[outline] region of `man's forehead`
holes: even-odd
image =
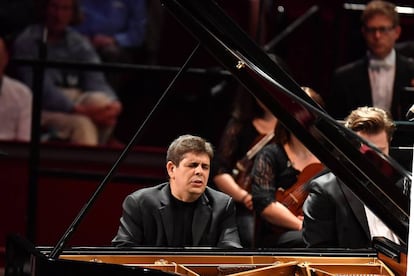
[[[374,134],[372,133],[361,132],[357,132],[357,134],[366,140],[374,145],[378,148],[382,150],[387,149],[389,146],[388,138],[386,133],[385,130],[379,132]]]
[[[209,164],[210,163],[210,159],[208,154],[203,152],[188,152],[183,155],[183,160],[185,160],[187,162],[201,162],[205,163],[207,160]]]
[[[374,24],[378,25],[377,24],[381,23],[382,25],[387,24],[392,24],[392,19],[387,16],[383,14],[376,14],[365,21],[366,25]]]

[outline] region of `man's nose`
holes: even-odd
[[[195,169],[195,173],[198,175],[202,174],[203,169],[201,165],[197,166]]]

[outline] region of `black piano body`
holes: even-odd
[[[395,186],[397,182],[404,181],[409,189],[411,175],[394,161],[332,119],[302,91],[299,85],[270,59],[219,7],[214,1],[208,0],[199,1],[189,0],[162,0],[163,4],[227,70],[256,97],[268,107],[313,153],[348,185],[373,212],[379,216],[401,239],[402,247],[385,240],[376,240],[371,250],[307,249],[286,251],[258,249],[254,251],[224,251],[216,249],[164,249],[78,248],[64,250],[58,259],[47,257],[51,249],[35,247],[16,237],[9,239],[6,255],[6,275],[81,275],[85,274],[122,275],[211,275],[265,275],[270,271],[283,275],[330,275],[341,273],[392,275],[404,275],[406,271],[406,246],[408,239],[409,211],[409,192],[403,193]],[[202,270],[201,267],[209,267],[215,274]],[[378,256],[384,257],[388,266],[384,265]],[[356,267],[365,267],[360,271]]]

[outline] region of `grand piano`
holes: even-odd
[[[115,275],[353,275],[405,275],[407,267],[407,247],[408,241],[411,174],[396,162],[334,120],[305,94],[297,83],[282,69],[224,13],[213,0],[196,1],[192,0],[161,0],[163,4],[199,42],[200,46],[205,48],[251,93],[267,106],[309,149],[356,193],[362,201],[396,233],[402,242],[399,246],[383,238],[374,239],[372,248],[356,250],[342,249],[284,249],[226,250],[215,248],[161,248],[65,247],[68,236],[64,237],[55,247],[39,247],[18,236],[11,236],[7,241],[5,275],[88,275],[92,274]],[[402,184],[404,190],[397,188],[397,184]]]

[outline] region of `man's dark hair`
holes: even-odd
[[[185,154],[191,152],[199,154],[202,153],[206,153],[212,161],[214,155],[213,146],[208,142],[204,139],[198,136],[188,135],[182,135],[175,139],[170,145],[167,151],[167,155],[166,159],[167,163],[169,161],[173,162],[177,167],[183,158]]]

